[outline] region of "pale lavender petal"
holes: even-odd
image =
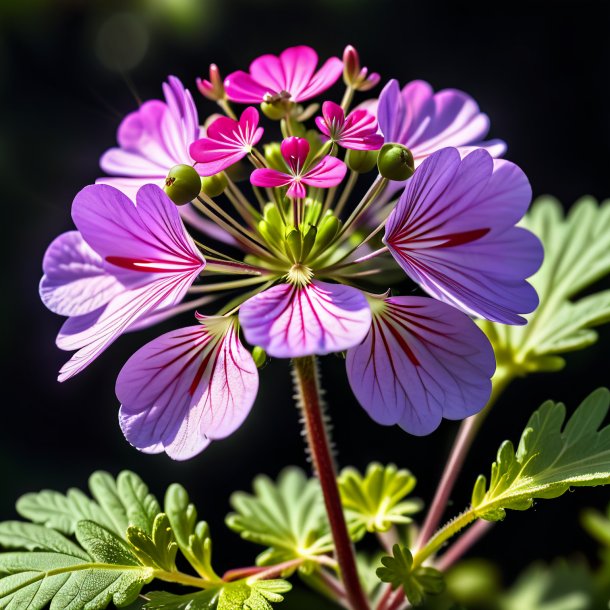
[[[420,435],[428,434],[438,427],[442,418],[462,419],[480,411],[486,404],[491,392],[490,378],[495,370],[494,352],[486,337],[468,316],[445,304],[423,297],[395,297],[386,299],[384,306],[376,309],[370,331],[361,343],[347,352],[347,371],[350,384],[358,400],[374,420],[385,425],[397,424],[411,434]]]
[[[282,358],[298,357],[316,354],[321,355],[341,351],[358,344],[367,333],[371,322],[370,308],[363,294],[355,288],[343,285],[315,281],[303,287],[286,284],[277,285],[251,298],[241,306],[239,316],[246,339],[250,344],[262,346],[270,356]]]
[[[250,181],[253,185],[261,187],[271,187],[269,188],[285,186],[291,183],[293,179],[291,175],[281,172],[278,170],[266,168],[255,169],[250,176]]]
[[[96,310],[106,304],[114,297],[126,289],[126,285],[133,285],[133,277],[119,269],[119,274],[111,274],[106,270],[102,259],[83,239],[79,231],[70,231],[59,236],[52,242],[45,254],[43,261],[44,275],[40,283],[40,295],[43,302],[51,311],[64,316],[80,316]]]
[[[303,183],[314,187],[329,188],[338,185],[343,179],[347,170],[345,163],[335,157],[325,156],[320,162],[305,173],[301,179]]]
[[[538,304],[536,292],[525,280],[539,267],[543,255],[540,243],[533,235],[522,229],[515,229],[514,225],[525,212],[531,198],[531,190],[526,177],[518,167],[506,161],[494,161],[486,151],[479,149],[461,159],[457,149],[447,148],[433,154],[416,170],[387,221],[384,240],[395,259],[410,277],[435,297],[461,309],[469,314],[509,324],[521,324],[526,321],[517,314],[531,312]]]
[[[136,205],[121,192],[107,185],[94,185],[86,187],[77,194],[72,207],[73,220],[87,242],[107,263],[133,271],[155,273],[196,273],[204,267],[204,261],[184,228],[177,208],[159,187],[150,184],[142,187],[138,192]]]
[[[117,380],[116,392],[121,404],[120,423],[127,440],[139,449],[148,453],[165,452],[174,459],[182,460],[190,458],[199,453],[213,440],[228,436],[240,426],[252,407],[258,388],[258,372],[251,355],[240,343],[235,322],[227,318],[205,317],[202,324],[169,332],[144,346],[130,358],[121,371]]]

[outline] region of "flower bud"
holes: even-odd
[[[165,181],[164,190],[171,200],[177,205],[183,205],[189,203],[199,195],[202,185],[201,178],[195,169],[191,165],[180,164],[171,168]]]
[[[296,263],[301,261],[302,251],[303,244],[301,231],[297,229],[293,229],[286,235],[287,253],[295,263]]]
[[[414,172],[414,161],[411,151],[403,145],[395,143],[387,143],[382,146],[379,152],[377,163],[380,175],[385,178],[397,181],[402,181],[406,180],[412,176]]]
[[[344,50],[343,57],[343,63],[344,67],[343,74],[345,85],[352,86],[359,75],[360,71],[360,62],[358,53],[352,45],[347,45]]]
[[[279,120],[285,117],[287,111],[286,106],[282,100],[268,102],[264,101],[261,104],[261,110],[266,117],[272,120]]]
[[[354,171],[360,174],[366,173],[372,170],[377,164],[378,150],[354,150],[348,149],[346,154],[345,161],[350,170]]]
[[[222,194],[227,186],[228,182],[227,176],[224,172],[220,172],[212,176],[204,177],[201,178],[201,190],[209,197],[213,198]]]
[[[255,346],[251,353],[255,364],[258,368],[262,368],[266,364],[267,360],[267,355],[264,349],[259,346]]]
[[[281,171],[286,171],[286,165],[283,157],[281,153],[281,146],[279,142],[272,142],[264,145],[264,153],[265,159],[269,167]]]
[[[197,86],[202,95],[213,101],[217,101],[225,98],[225,91],[222,78],[216,64],[211,64],[209,68],[209,80],[198,78],[197,81]]]
[[[322,253],[335,237],[339,230],[341,225],[340,220],[335,216],[331,214],[323,217],[317,228],[316,240],[311,252],[311,256],[314,257]]]

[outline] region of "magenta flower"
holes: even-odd
[[[138,350],[127,362],[118,376],[116,387],[117,396],[121,403],[120,423],[127,440],[145,453],[159,453],[165,451],[172,459],[183,460],[200,453],[211,441],[228,436],[240,426],[250,411],[258,390],[258,373],[252,357],[239,340],[237,323],[235,317],[199,316],[200,324],[166,333]]]
[[[325,137],[348,149],[361,150],[377,150],[383,145],[384,139],[378,132],[377,120],[374,115],[364,109],[357,109],[353,111],[346,117],[342,107],[330,101],[325,101],[322,107],[323,116],[315,119],[316,124]]]
[[[270,54],[261,56],[251,63],[249,73],[238,71],[228,75],[224,83],[227,96],[232,101],[243,103],[259,103],[276,99],[286,98],[294,102],[301,102],[315,97],[333,85],[341,75],[343,68],[343,62],[337,57],[329,58],[317,72],[315,72],[318,62],[317,52],[307,46],[296,46],[284,50],[278,57]]]
[[[479,110],[477,103],[467,93],[454,89],[447,89],[434,93],[430,85],[423,81],[411,81],[400,91],[397,80],[390,80],[381,92],[377,106],[377,114],[380,130],[387,142],[401,143],[412,151],[416,167],[428,156],[439,149],[447,147],[469,147],[486,148],[494,158],[500,156],[506,151],[506,144],[500,140],[482,141],[489,129],[489,118]]]
[[[281,153],[287,165],[288,172],[283,172],[275,169],[267,168],[256,169],[250,176],[250,180],[253,185],[263,187],[278,187],[289,186],[287,196],[293,198],[304,198],[306,194],[305,185],[315,187],[328,188],[338,185],[343,179],[346,172],[346,167],[344,163],[335,157],[327,156],[312,167],[308,168],[306,162],[310,148],[308,141],[304,138],[290,137],[283,140],[281,147]]]
[[[119,147],[110,149],[101,157],[100,166],[110,177],[98,178],[96,182],[114,186],[134,200],[137,192],[142,185],[152,183],[162,187],[169,170],[174,166],[180,164],[192,165],[194,161],[189,154],[189,146],[202,136],[197,110],[191,95],[178,78],[170,76],[167,83],[163,83],[163,90],[166,101],[152,100],[144,102],[138,110],[127,115],[120,124],[117,135]]]
[[[495,369],[495,361],[492,347],[484,334],[469,317],[449,306],[426,297],[382,297],[373,300],[373,321],[365,340],[348,350],[346,363],[349,382],[359,402],[376,422],[385,425],[397,425],[414,435],[425,435],[437,428],[443,417],[450,419],[462,419],[478,412],[488,399],[491,391],[490,379]]]
[[[43,264],[44,274],[40,287],[41,297],[47,306],[55,312],[69,317],[60,330],[56,343],[63,350],[78,350],[60,371],[59,380],[64,381],[84,369],[119,336],[147,316],[174,306],[182,300],[188,288],[205,266],[205,261],[184,229],[176,207],[160,189],[153,185],[144,186],[138,193],[136,205],[121,192],[107,185],[86,186],[76,197],[72,207],[72,216],[78,230],[62,234],[48,247]]]
[[[252,151],[252,147],[258,143],[262,136],[264,131],[262,127],[258,127],[259,117],[258,111],[252,107],[248,107],[242,112],[239,121],[226,117],[220,117],[209,125],[206,137],[193,142],[190,147],[190,155],[199,164],[195,167],[201,176],[211,176],[224,170],[236,163]]]
[[[493,159],[487,151],[478,149],[461,159],[459,151],[454,148],[446,148],[428,157],[411,178],[386,224],[384,242],[395,259],[408,275],[431,295],[472,315],[509,324],[524,324],[525,320],[517,314],[532,312],[539,302],[535,290],[525,279],[534,273],[542,263],[543,254],[540,242],[532,233],[514,226],[524,214],[531,200],[531,188],[525,175],[517,166],[507,161]]]

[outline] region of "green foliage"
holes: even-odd
[[[607,414],[610,404],[610,391],[602,388],[595,391],[585,399],[565,425],[566,409],[562,403],[546,402],[531,416],[516,452],[509,440],[503,443],[492,466],[489,487],[484,476],[478,478],[472,494],[472,510],[477,517],[494,521],[505,517],[505,509],[524,510],[531,507],[535,498],[554,498],[563,494],[572,486],[592,486],[610,483],[610,425],[598,430]]]
[[[356,469],[349,467],[342,470],[339,479],[339,484],[342,502],[350,522],[355,527],[359,527],[369,532],[387,532],[393,524],[406,524],[413,521],[409,516],[420,510],[424,504],[418,499],[403,500],[411,492],[416,484],[416,478],[407,470],[398,470],[396,466],[392,464],[386,466],[376,463],[370,463],[364,477]]]
[[[269,548],[257,557],[258,565],[270,565],[294,559],[311,557],[331,551],[333,546],[318,480],[308,479],[301,469],[292,467],[284,470],[275,482],[265,476],[258,476],[253,482],[254,496],[240,491],[231,496],[231,505],[236,512],[229,514],[226,521],[229,528],[240,534],[242,538]]]
[[[197,513],[182,486],[173,485],[168,489],[165,501],[166,513],[161,512],[160,505],[138,476],[129,472],[122,472],[116,480],[106,473],[97,472],[89,480],[92,498],[77,490],[71,490],[65,495],[48,490],[22,497],[18,503],[18,511],[36,522],[30,523],[11,521],[0,523],[0,546],[11,550],[0,554],[0,608],[39,610],[101,610],[113,602],[116,608],[134,604],[144,586],[155,579],[191,586],[198,590],[183,597],[161,592],[150,593],[144,608],[223,610],[272,610],[271,604],[281,601],[291,585],[282,579],[259,580],[260,575],[224,583],[211,567],[211,544],[207,523],[197,521]],[[176,558],[179,548],[200,576],[193,576],[177,571]]]
[[[565,361],[559,354],[584,348],[597,341],[597,333],[593,328],[610,321],[610,290],[603,290],[581,297],[582,293],[610,272],[610,200],[598,205],[594,199],[586,196],[575,203],[565,219],[560,204],[554,198],[542,197],[535,202],[521,224],[538,235],[544,245],[545,257],[542,268],[530,279],[540,298],[540,304],[536,311],[526,317],[530,320],[526,326],[509,326],[482,320],[480,325],[490,339],[495,349],[499,367],[505,366],[519,375],[537,371],[555,371],[563,368]]]
[[[408,548],[395,544],[392,550],[392,556],[384,556],[381,560],[383,567],[378,568],[376,572],[380,580],[391,584],[393,589],[402,586],[405,594],[410,603],[415,606],[423,603],[426,594],[440,594],[444,589],[444,582],[443,575],[436,569],[429,567],[418,567],[413,570],[413,557]]]

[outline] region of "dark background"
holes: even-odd
[[[90,471],[132,469],[142,475],[159,497],[173,480],[184,484],[212,526],[219,569],[249,564],[258,550],[225,531],[223,523],[231,490],[247,489],[257,472],[275,475],[286,464],[306,466],[286,361],[276,361],[261,372],[261,391],[251,415],[238,432],[187,463],[173,462],[165,456],[143,456],[125,442],[118,426],[114,379],[128,355],[158,333],[158,329],[121,338],[93,365],[66,385],[55,382],[56,372],[68,356],[53,345],[61,320],[41,306],[37,294],[43,251],[56,234],[71,228],[69,210],[74,193],[100,175],[97,158],[114,143],[119,119],[137,106],[137,100],[160,96],[160,85],[169,73],[179,76],[193,90],[195,76],[205,75],[209,62],[217,62],[224,74],[244,67],[258,55],[302,43],[314,45],[322,58],[339,54],[348,42],[358,47],[363,63],[388,78],[429,80],[435,88],[456,87],[471,93],[492,120],[491,135],[508,141],[508,157],[526,170],[536,194],[552,193],[568,205],[584,193],[605,199],[610,193],[610,44],[610,11],[607,2],[492,3],[371,0],[256,1],[190,0],[56,2],[0,1],[0,201],[2,236],[2,288],[0,318],[2,326],[2,422],[0,428],[0,518],[15,518],[13,503],[21,493],[42,488],[84,487]],[[431,437],[413,438],[399,429],[376,426],[350,396],[341,360],[328,356],[322,364],[340,463],[363,468],[374,459],[411,468],[419,479],[417,494],[430,499],[458,424],[446,421]],[[504,438],[517,439],[530,413],[545,398],[564,400],[572,408],[591,390],[609,382],[607,329],[596,346],[569,357],[566,372],[516,381],[504,395],[484,429],[468,461],[452,514],[466,506],[476,473],[487,472],[499,444]],[[596,550],[578,524],[580,507],[607,505],[609,490],[580,490],[554,502],[541,502],[528,513],[512,513],[474,551],[500,560],[508,580],[532,559],[581,552],[595,562]],[[202,115],[214,107],[195,95]],[[117,56],[127,70],[116,70]]]

